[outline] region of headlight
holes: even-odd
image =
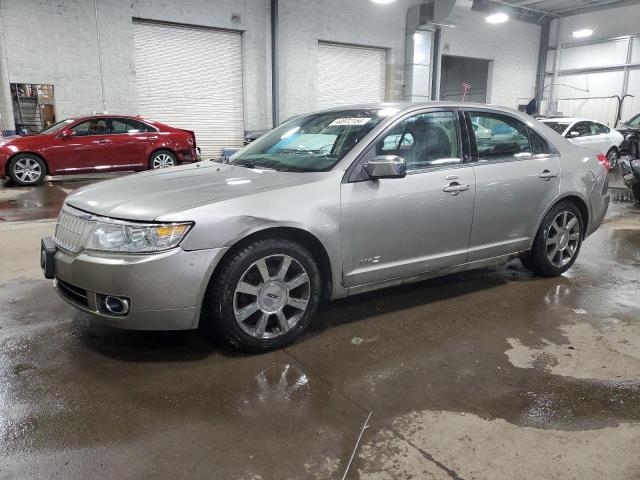
[[[90,250],[135,253],[149,253],[163,251],[176,247],[184,237],[191,227],[192,223],[152,224],[143,224],[120,221],[106,221],[102,220],[95,223],[91,233],[86,248]]]

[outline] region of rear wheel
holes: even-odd
[[[215,278],[206,301],[203,328],[210,333],[219,334],[228,344],[245,351],[258,352],[279,348],[289,343],[304,331],[318,307],[321,290],[320,271],[312,255],[301,245],[288,239],[270,238],[253,242],[225,262],[219,275]]]
[[[524,266],[536,274],[549,277],[561,275],[571,267],[577,258],[580,249],[583,236],[583,222],[580,212],[572,202],[560,202],[550,210],[544,219],[535,238],[533,246],[529,255],[521,260]]]
[[[11,179],[18,185],[26,186],[37,185],[43,182],[46,175],[46,166],[43,160],[35,155],[29,154],[18,154],[13,158],[9,164],[8,172]]]
[[[175,155],[171,152],[167,150],[158,150],[152,154],[150,158],[149,165],[150,169],[155,169],[168,168],[177,165],[177,161]]]
[[[613,147],[607,152],[606,156],[609,163],[609,168],[612,170],[618,165],[619,155],[617,148]]]

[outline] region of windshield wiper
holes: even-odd
[[[239,160],[230,164],[234,165],[252,169],[262,169],[274,171],[278,170],[273,166],[275,162],[269,162],[271,163],[255,161],[247,159],[245,160]]]

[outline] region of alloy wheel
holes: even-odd
[[[43,173],[41,166],[37,161],[32,158],[21,158],[14,163],[13,172],[15,176],[20,182],[27,183],[36,183],[41,177]]]
[[[154,157],[153,162],[153,169],[167,168],[175,165],[175,162],[172,156],[166,153],[160,153]]]
[[[255,262],[244,272],[235,288],[233,302],[233,311],[236,322],[245,333],[257,339],[271,339],[285,334],[296,326],[305,313],[309,304],[311,291],[311,283],[308,273],[301,263],[292,257],[284,254],[266,256]]]
[[[550,262],[557,267],[561,268],[569,263],[575,255],[579,245],[580,239],[580,224],[577,217],[571,211],[563,211],[557,215],[548,230],[546,240],[547,256]]]

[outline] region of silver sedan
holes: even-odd
[[[322,301],[521,258],[525,266],[543,277],[560,275],[574,264],[583,240],[600,226],[609,204],[607,174],[591,150],[578,147],[534,119],[510,109],[471,104],[433,103],[353,105],[294,118],[238,152],[225,164],[210,161],[124,177],[80,189],[69,196],[59,216],[54,237],[42,239],[42,267],[62,298],[111,326],[149,330],[201,328],[217,334],[238,348],[256,352],[284,346],[304,331]]]

